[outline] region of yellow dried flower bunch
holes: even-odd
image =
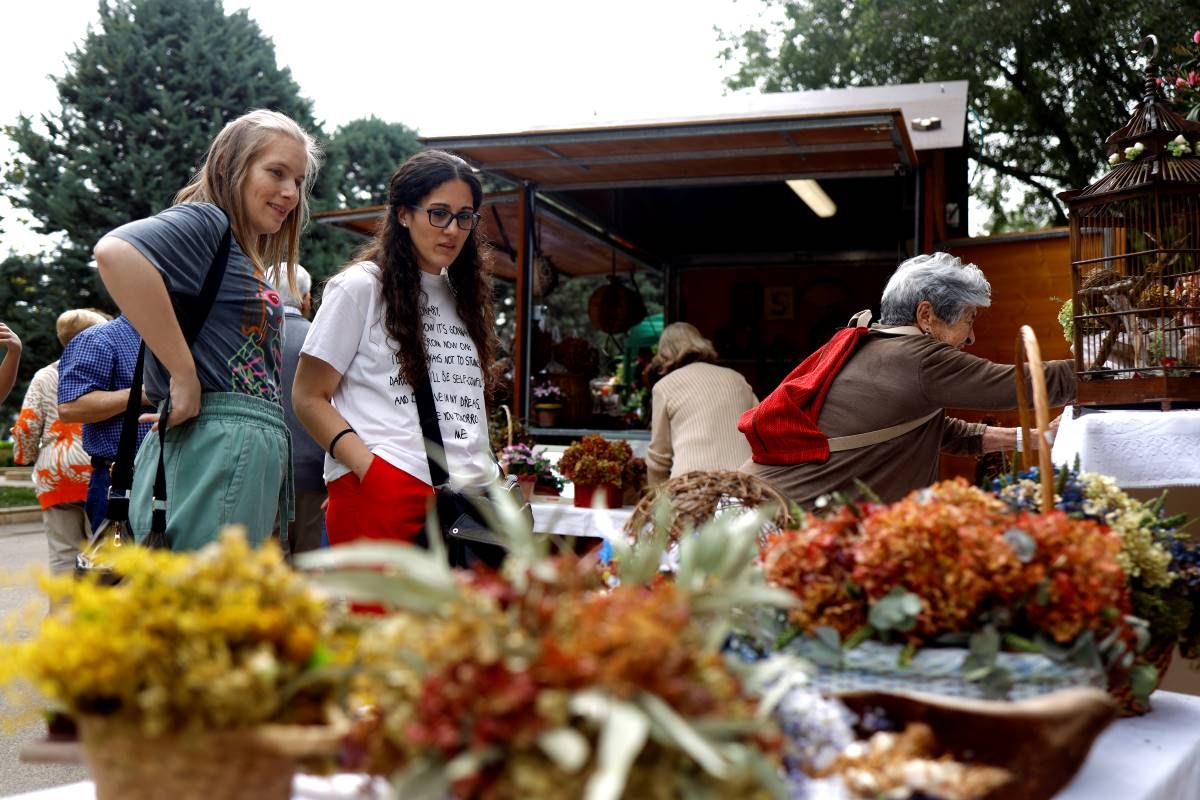
[[[1080,476],[1084,491],[1084,514],[1102,514],[1109,527],[1121,537],[1122,547],[1117,559],[1122,568],[1130,578],[1139,578],[1147,588],[1162,588],[1169,586],[1176,577],[1169,570],[1172,555],[1162,544],[1155,540],[1153,529],[1155,517],[1142,503],[1128,496],[1110,476],[1082,472]]]
[[[273,541],[258,549],[250,548],[240,527],[223,530],[218,542],[194,554],[132,547],[113,548],[104,556],[122,580],[116,587],[70,576],[42,576],[38,581],[54,609],[30,639],[0,642],[0,658],[7,662],[7,677],[25,679],[54,704],[75,715],[103,715],[138,725],[148,735],[187,730],[228,730],[270,722],[317,722],[334,687],[329,681],[308,679],[335,658],[326,624],[325,601],[286,565]]]

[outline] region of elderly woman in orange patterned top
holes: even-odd
[[[35,373],[29,385],[17,421],[12,430],[14,442],[14,462],[18,464],[34,464],[33,478],[47,533],[50,569],[57,574],[74,570],[76,556],[90,535],[84,506],[91,470],[90,458],[82,446],[82,424],[61,422],[58,417],[57,393],[59,380],[59,364],[57,360]],[[107,316],[91,310],[77,309],[63,313],[56,321],[56,333],[63,347],[82,330],[107,321]]]

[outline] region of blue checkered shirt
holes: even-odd
[[[111,391],[130,387],[141,341],[137,332],[122,314],[112,321],[85,329],[73,338],[64,350],[61,358],[58,397],[59,404],[71,402],[93,391]],[[122,413],[107,420],[83,425],[83,447],[90,456],[116,459],[122,424]],[[150,423],[139,424],[137,442],[138,446],[150,428]]]

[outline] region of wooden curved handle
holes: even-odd
[[[1048,513],[1055,508],[1054,475],[1050,455],[1050,445],[1044,434],[1049,430],[1049,404],[1044,370],[1037,339],[1033,329],[1026,325],[1021,327],[1016,341],[1015,367],[1014,372],[1022,436],[1023,452],[1028,455],[1033,452],[1034,437],[1031,433],[1030,412],[1023,366],[1028,361],[1033,389],[1034,415],[1038,445],[1037,451],[1042,495],[1042,513]]]
[[[508,446],[512,446],[513,442],[513,426],[511,412],[507,405],[502,404],[500,407],[504,412],[507,422],[507,442]]]

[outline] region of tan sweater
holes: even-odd
[[[851,357],[835,379],[819,414],[818,425],[828,437],[846,436],[902,424],[947,407],[986,410],[1012,410],[1017,406],[1013,366],[992,363],[925,336],[901,336],[873,333]],[[939,452],[968,455],[980,453],[984,426],[939,414],[913,431],[881,444],[832,453],[827,461],[775,466],[746,462],[740,470],[767,480],[786,496],[804,505],[834,490],[857,496],[856,478],[872,489],[884,502],[896,501],[911,491],[931,484],[937,477]],[[1075,398],[1076,382],[1071,361],[1044,362],[1050,405],[1059,407]]]
[[[737,470],[750,455],[749,445],[736,427],[741,414],[758,402],[751,388],[741,374],[733,370],[707,363],[692,363],[670,372],[654,386],[652,394],[652,434],[646,458],[649,484],[653,485],[694,470]]]

